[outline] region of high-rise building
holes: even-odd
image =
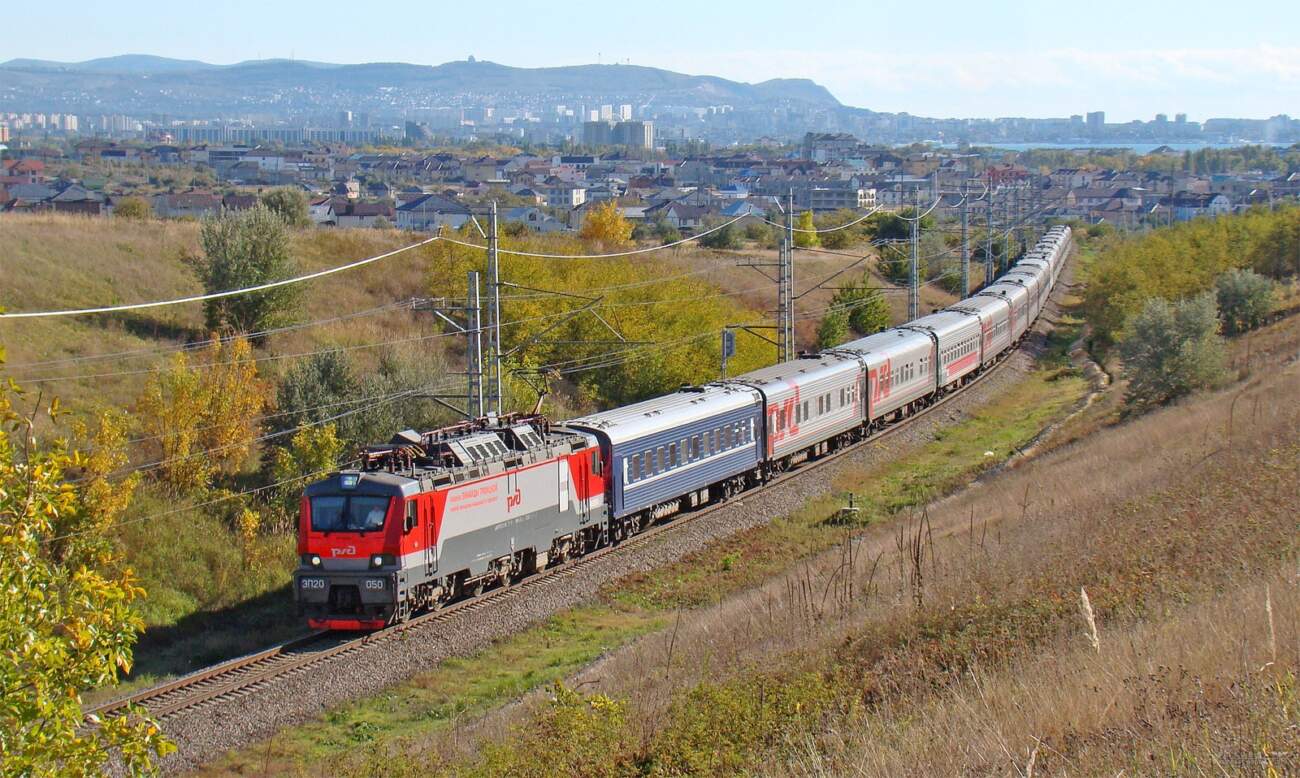
[[[614,119],[613,106],[611,105],[601,105],[599,111],[599,120],[604,121],[610,121]]]
[[[1186,113],[1175,113],[1175,123],[1180,124],[1186,124],[1188,117]]]
[[[1086,120],[1088,128],[1094,132],[1098,132],[1104,129],[1105,121],[1105,115],[1104,111],[1094,111],[1086,114]]]
[[[605,146],[614,144],[611,125],[608,121],[590,120],[583,123],[582,141],[584,145],[593,146]]]
[[[654,149],[654,140],[653,123],[648,121],[623,121],[616,124],[613,129],[613,143],[631,148]]]
[[[622,121],[630,121],[632,118],[632,106],[629,104],[622,104],[619,108],[618,118]]]
[[[1157,113],[1155,116],[1155,122],[1158,124],[1164,124],[1168,122],[1168,118],[1167,114],[1161,113]]]
[[[337,126],[341,128],[352,126],[353,121],[353,115],[351,111],[347,110],[342,110],[338,112],[337,122]]]

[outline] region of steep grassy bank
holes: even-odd
[[[944,774],[1026,772],[1032,763],[1037,774],[1167,773],[1289,774],[1297,769],[1295,688],[1297,595],[1293,564],[1300,547],[1300,412],[1290,400],[1300,391],[1300,368],[1294,364],[1233,388],[1098,433],[894,524],[877,529],[756,589],[685,616],[668,639],[642,641],[575,679],[583,694],[562,693],[482,731],[482,743],[506,739],[449,767],[449,774],[543,774],[535,749],[543,741],[568,760],[560,770],[577,774]],[[601,749],[584,752],[556,724],[581,720]]]
[[[439,760],[458,728],[524,693],[573,674],[599,656],[632,643],[637,637],[671,633],[683,610],[694,613],[780,574],[793,564],[839,544],[856,528],[827,522],[845,501],[843,496],[809,503],[801,512],[766,526],[740,533],[678,563],[609,586],[599,604],[570,610],[507,640],[465,662],[450,662],[381,696],[348,705],[311,724],[288,731],[263,744],[235,753],[204,771],[211,774],[249,774],[265,771],[308,774],[343,761],[360,774],[369,772],[394,751],[413,749],[417,760]],[[1086,388],[1083,379],[1061,361],[1062,350],[1073,339],[1068,332],[1052,338],[1041,368],[929,444],[888,465],[847,470],[836,487],[854,491],[863,510],[860,525],[892,526],[907,509],[957,488],[1010,455],[1075,404]],[[356,762],[357,750],[373,753],[376,763]],[[1077,333],[1077,321],[1062,328]]]

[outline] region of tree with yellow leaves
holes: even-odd
[[[153,373],[136,403],[135,413],[151,444],[148,448],[158,456],[161,478],[179,490],[192,492],[206,489],[214,472],[234,473],[251,453],[258,433],[258,416],[265,405],[267,390],[257,373],[256,364],[246,338],[236,338],[224,344],[215,336],[204,353],[205,364],[191,366],[184,353],[175,354],[169,366]]]
[[[797,248],[810,248],[820,246],[821,242],[819,236],[815,231],[816,225],[811,211],[805,211],[798,216],[795,222],[794,242]]]
[[[271,463],[272,478],[275,483],[288,482],[282,488],[277,530],[288,531],[294,527],[297,516],[299,498],[302,493],[302,478],[335,468],[345,444],[338,438],[334,423],[328,423],[320,426],[306,426],[299,429],[293,436],[288,447],[276,448]]]
[[[628,245],[634,226],[626,219],[613,201],[608,201],[592,208],[585,217],[579,234],[583,240],[603,249],[619,248]]]
[[[13,384],[0,393],[0,588],[5,593],[0,599],[0,750],[5,775],[41,776],[101,774],[114,756],[130,774],[152,772],[156,759],[175,749],[141,709],[84,726],[81,692],[113,682],[132,666],[132,646],[143,625],[131,604],[145,594],[124,564],[107,536],[130,495],[108,485],[107,475],[123,461],[124,430],[116,419],[103,419],[92,451],[84,456],[61,441],[42,443],[35,434],[39,417],[55,417],[58,403],[24,414],[14,408],[14,399],[23,397]],[[78,471],[90,484],[69,477]]]

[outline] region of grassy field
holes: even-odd
[[[445,739],[406,762],[458,753],[447,773],[540,775],[535,738],[576,711],[593,717],[589,736],[612,746],[599,754],[555,748],[574,760],[549,768],[572,774],[954,775],[1293,774],[1300,768],[1295,675],[1300,658],[1297,508],[1300,502],[1300,365],[1292,363],[1253,375],[1250,382],[1099,431],[919,511],[913,511],[708,607],[687,609],[672,631],[673,661],[665,662],[667,637],[645,638],[571,680],[587,695],[579,702],[541,695],[478,728],[475,749]],[[1292,359],[1300,322],[1292,321],[1278,353],[1280,364]]]
[[[599,603],[566,611],[465,661],[452,661],[379,697],[362,700],[211,765],[204,774],[311,773],[343,764],[363,775],[388,753],[410,750],[437,762],[459,746],[472,748],[477,738],[458,734],[457,729],[476,729],[478,717],[549,683],[572,675],[602,653],[663,635],[682,611],[700,612],[782,574],[800,559],[812,559],[862,529],[827,522],[844,502],[843,495],[810,502],[798,513],[720,541],[679,562],[624,579],[606,588]],[[1050,422],[1062,418],[1086,391],[1085,381],[1060,362],[1060,352],[1077,332],[1077,322],[1063,327],[1064,334],[1052,338],[1041,368],[934,441],[887,465],[844,472],[836,488],[857,493],[863,525],[891,526],[908,510],[958,488],[1026,445]],[[457,728],[450,728],[453,710],[461,719]],[[533,646],[532,651],[518,652],[518,646]]]

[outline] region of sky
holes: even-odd
[[[1280,113],[1300,116],[1300,2],[1241,0],[1026,2],[1008,0],[893,2],[824,0],[816,4],[752,0],[741,2],[663,0],[653,3],[531,3],[506,0],[474,5],[423,0],[276,2],[241,0],[181,3],[146,0],[67,0],[57,3],[12,3],[4,11],[5,28],[24,33],[0,35],[0,61],[20,57],[75,61],[132,52],[221,63],[276,57],[347,63],[385,61],[433,64],[470,57],[523,67],[622,62],[751,82],[781,77],[812,78],[848,105],[933,117],[1062,116],[1103,109],[1111,122],[1186,112],[1193,121],[1217,116],[1264,118]]]

